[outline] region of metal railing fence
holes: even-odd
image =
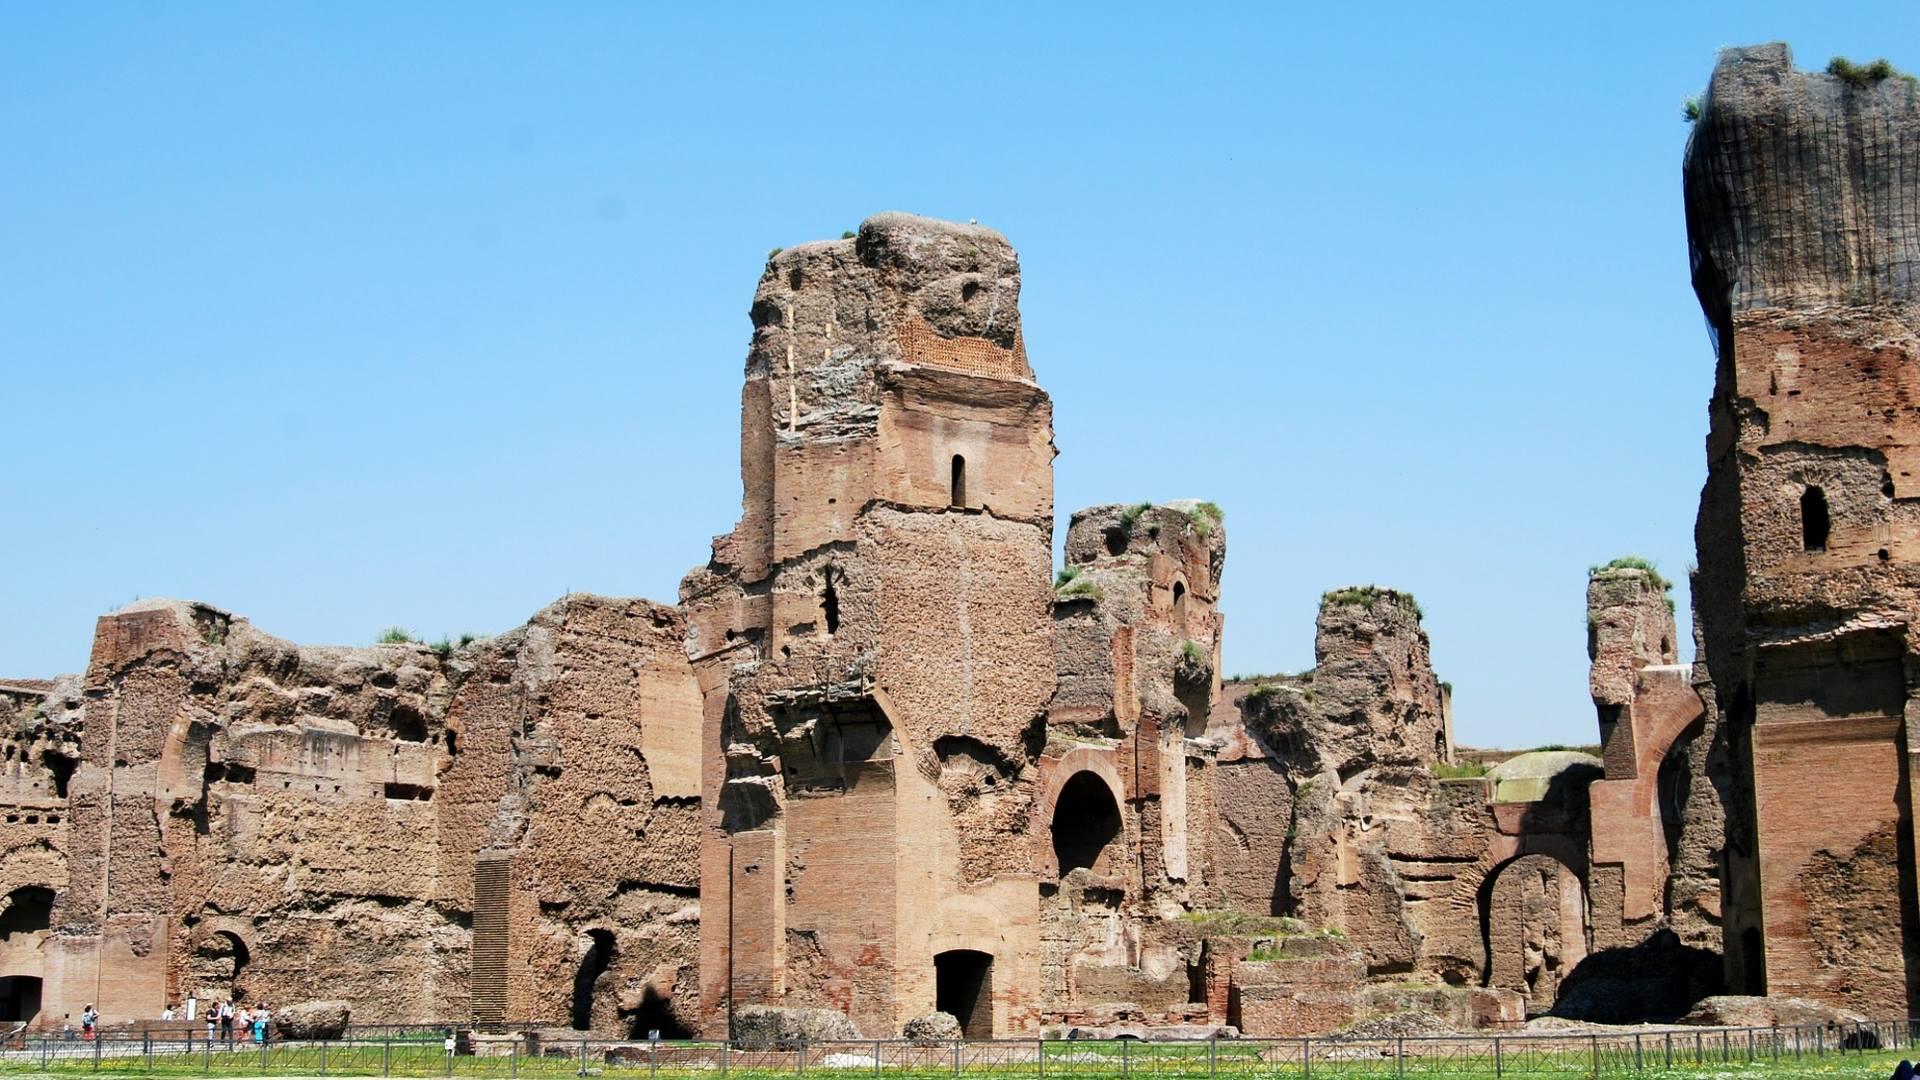
[[[1838,1025],[1543,1032],[1375,1038],[1249,1038],[1156,1042],[1142,1039],[848,1040],[756,1048],[713,1042],[542,1038],[539,1033],[481,1036],[456,1028],[454,1053],[444,1046],[448,1025],[393,1025],[377,1031],[359,1027],[330,1040],[207,1040],[203,1028],[108,1032],[92,1040],[33,1034],[0,1044],[0,1072],[121,1074],[125,1076],[482,1077],[648,1076],[648,1080],[729,1077],[758,1080],[814,1075],[856,1079],[863,1074],[913,1080],[958,1077],[1160,1080],[1293,1077],[1407,1078],[1680,1075],[1707,1069],[1762,1072],[1767,1066],[1833,1064],[1835,1055],[1890,1057],[1913,1048],[1920,1019]]]

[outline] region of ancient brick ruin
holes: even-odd
[[[1225,514],[1211,502],[1123,503],[1075,511],[1055,569],[1051,403],[1025,353],[1016,252],[992,229],[881,213],[851,237],[776,251],[757,286],[742,400],[742,516],[683,583],[677,605],[569,594],[511,633],[457,644],[319,648],[284,642],[209,604],[147,600],[101,617],[84,674],[2,684],[9,794],[0,836],[0,1017],[48,1023],[96,1002],[109,1022],[149,1022],[170,1002],[337,999],[381,1020],[726,1037],[746,1009],[829,1009],[874,1039],[939,1010],[974,1038],[1066,1030],[1169,1035],[1317,1033],[1416,1009],[1464,1030],[1551,1012],[1606,1021],[1676,1016],[1724,985],[1897,1015],[1909,1009],[1915,885],[1906,713],[1914,535],[1905,416],[1914,327],[1916,108],[1900,80],[1860,86],[1793,71],[1781,46],[1724,54],[1686,160],[1696,283],[1720,347],[1695,586],[1699,661],[1683,667],[1667,580],[1633,558],[1592,569],[1585,599],[1598,751],[1463,752],[1413,597],[1368,585],[1323,596],[1310,672],[1222,679]]]
[[[1796,72],[1784,45],[1723,53],[1684,169],[1695,285],[1719,352],[1705,483],[1696,531],[1701,683],[1710,682],[1714,724],[1725,733],[1710,771],[1720,778],[1726,815],[1723,901],[1728,977],[1740,989],[1836,1001],[1880,1015],[1908,1015],[1920,990],[1912,796],[1916,610],[1920,610],[1920,431],[1914,413],[1920,361],[1920,114],[1908,78],[1856,79]]]

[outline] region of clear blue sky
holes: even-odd
[[[1317,597],[1326,587],[1372,581],[1418,594],[1464,742],[1517,745],[1591,739],[1582,607],[1587,564],[1635,551],[1683,578],[1699,488],[1712,356],[1688,283],[1679,181],[1683,98],[1702,89],[1720,45],[1787,39],[1806,68],[1837,52],[1920,67],[1913,3],[1886,4],[1339,5],[1158,10],[1121,5],[686,5],[12,4],[0,9],[0,337],[7,435],[0,465],[0,676],[42,676],[84,667],[94,616],[143,595],[204,598],[301,642],[365,643],[394,622],[424,634],[507,630],[568,589],[665,599],[738,514],[737,419],[749,300],[768,248],[837,235],[880,208],[982,221],[1006,232],[1024,258],[1026,338],[1040,379],[1056,398],[1058,519],[1088,503],[1204,496],[1227,508],[1228,671],[1308,667]]]

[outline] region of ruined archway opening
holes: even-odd
[[[1827,499],[1822,488],[1809,485],[1801,495],[1800,504],[1804,551],[1811,553],[1825,552],[1828,543],[1830,531],[1830,514]]]
[[[614,934],[608,929],[594,929],[586,932],[582,939],[583,954],[574,982],[571,1010],[571,1025],[574,1030],[586,1031],[591,1029],[596,985],[611,964],[614,950]]]
[[[41,764],[50,773],[54,786],[54,795],[59,798],[67,798],[70,781],[79,763],[77,758],[51,749],[46,749],[41,752]]]
[[[426,721],[419,711],[408,705],[397,704],[392,707],[387,716],[387,724],[390,735],[395,740],[411,742],[426,742],[428,738],[428,727]]]
[[[1122,820],[1117,802],[1106,782],[1093,772],[1083,770],[1070,778],[1062,788],[1056,801],[1051,826],[1053,844],[1059,875],[1063,878],[1074,869],[1085,868],[1098,874],[1105,871],[1103,864],[1109,849],[1120,836]]]
[[[49,930],[51,925],[51,913],[55,895],[51,889],[37,886],[27,886],[15,890],[8,895],[5,908],[0,911],[0,940],[10,939],[13,935]]]
[[[1187,624],[1188,613],[1187,608],[1187,590],[1183,582],[1175,581],[1172,588],[1172,607],[1175,620],[1183,635]]]
[[[936,955],[934,959],[936,971],[936,1010],[955,1016],[964,1037],[984,1040],[993,1037],[992,996],[992,954],[971,950],[951,950]]]
[[[0,1022],[30,1022],[40,1011],[42,998],[42,978],[34,976],[12,976],[0,978]]]
[[[966,472],[966,462],[963,456],[956,454],[951,458],[950,485],[950,505],[955,508],[963,508],[967,506]]]
[[[215,931],[201,941],[189,960],[189,975],[195,984],[209,989],[210,1000],[228,1000],[237,1003],[247,1000],[242,979],[250,961],[250,949],[238,935],[227,931]]]

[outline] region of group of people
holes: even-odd
[[[208,1039],[214,1038],[217,1026],[219,1039],[232,1042],[237,1027],[242,1039],[250,1038],[254,1043],[265,1044],[272,1019],[271,1009],[263,1002],[254,1006],[241,1006],[237,1008],[231,1000],[209,1005],[206,1013]]]
[[[271,1010],[265,1002],[251,1007],[245,1006],[236,1007],[232,1000],[217,1002],[209,1002],[201,1013],[205,1020],[207,1039],[212,1042],[216,1037],[227,1042],[232,1042],[237,1028],[241,1037],[263,1045],[267,1040],[272,1020]],[[173,1021],[176,1017],[176,1009],[170,1002],[162,1012],[162,1021]]]

